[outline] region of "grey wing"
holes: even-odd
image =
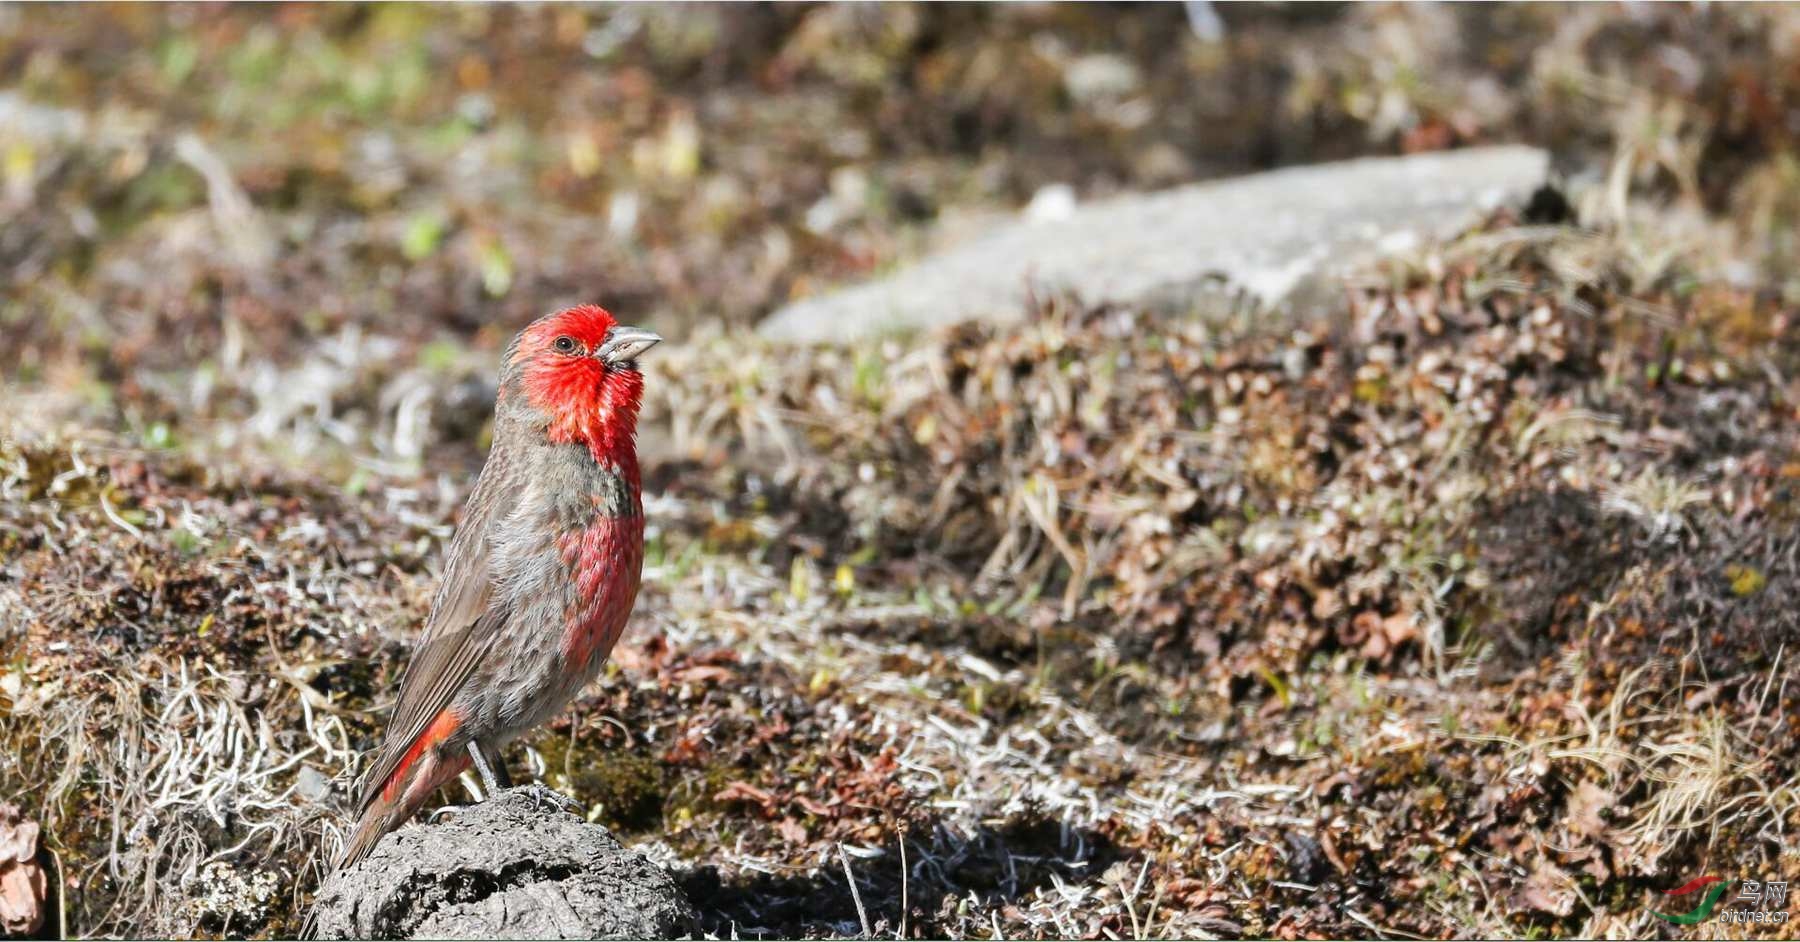
[[[496,588],[491,568],[493,524],[506,518],[517,506],[526,490],[519,468],[499,450],[492,452],[468,501],[447,557],[448,561],[419,646],[404,672],[396,705],[379,757],[364,778],[360,808],[365,810],[382,789],[412,745],[436,716],[449,706],[474,669],[483,661],[511,615],[507,599]]]

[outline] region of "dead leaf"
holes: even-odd
[[[1565,823],[1570,832],[1580,837],[1592,839],[1601,837],[1608,831],[1608,826],[1601,816],[1603,812],[1609,810],[1615,803],[1614,795],[1592,782],[1582,781],[1568,799]]]
[[[1319,832],[1321,847],[1327,858],[1340,874],[1348,875],[1350,871],[1340,853],[1330,830],[1322,828]]]
[[[47,879],[39,860],[40,825],[24,818],[21,809],[14,805],[0,803],[0,931],[14,937],[34,934],[42,927],[46,913]]]
[[[806,812],[815,816],[826,818],[833,817],[834,813],[832,808],[804,795],[795,797],[795,802]]]
[[[1578,864],[1581,871],[1600,881],[1611,879],[1613,874],[1605,855],[1598,846],[1591,844],[1565,854],[1565,860],[1571,864]]]
[[[669,679],[677,683],[693,683],[722,682],[729,681],[734,675],[731,670],[721,667],[708,665],[695,665],[681,668],[670,673]]]
[[[735,780],[729,783],[714,796],[714,800],[719,802],[744,801],[761,806],[765,811],[772,808],[775,802],[774,796],[769,792],[741,780]]]
[[[1576,896],[1570,888],[1572,883],[1569,874],[1551,862],[1545,861],[1540,863],[1521,888],[1516,897],[1516,904],[1525,909],[1561,917],[1571,913]]]

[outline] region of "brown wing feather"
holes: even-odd
[[[499,636],[511,611],[495,591],[489,564],[494,523],[510,514],[526,490],[518,469],[505,450],[493,449],[471,494],[447,556],[447,564],[420,643],[403,676],[399,696],[379,757],[364,778],[359,808],[366,811],[423,730],[451,701]]]

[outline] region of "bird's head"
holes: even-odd
[[[602,462],[619,458],[631,450],[643,387],[643,376],[638,367],[638,357],[662,340],[657,334],[641,328],[619,325],[610,313],[595,305],[580,305],[542,317],[526,327],[513,341],[503,366],[501,396],[530,411],[553,441],[585,443]]]

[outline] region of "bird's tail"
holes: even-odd
[[[401,765],[369,800],[334,869],[339,870],[355,865],[367,856],[384,836],[410,818],[436,790],[466,770],[471,762],[469,756],[460,752],[447,757],[433,750],[421,750],[415,759]]]
[[[370,797],[358,822],[331,872],[335,873],[355,865],[368,856],[384,836],[409,819],[433,792],[469,767],[471,759],[461,752],[447,758],[434,750],[426,749],[409,756]],[[316,900],[300,932],[302,940],[316,938],[318,909]]]
[[[333,871],[349,868],[367,857],[379,841],[407,817],[406,810],[396,802],[384,800],[378,797],[365,811],[346,843],[342,852]]]
[[[396,827],[406,816],[398,802],[387,800],[378,794],[375,799],[365,810],[331,870],[326,873],[328,877],[354,865],[368,856],[383,836]],[[317,897],[309,909],[298,938],[304,940],[316,940],[321,900]]]

